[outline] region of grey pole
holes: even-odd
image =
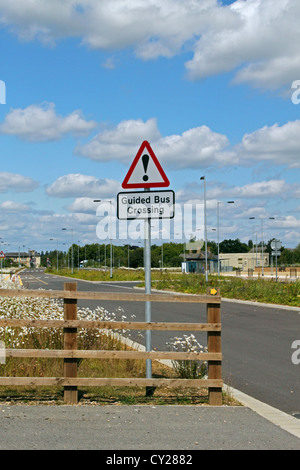
[[[114,277],[113,276],[112,269],[112,200],[108,200],[106,201],[110,203],[110,230],[109,228],[110,238],[110,278]],[[106,270],[106,245],[105,247],[105,272]],[[96,200],[92,200],[95,202],[102,202],[102,200],[98,199]]]
[[[217,240],[218,256],[218,276],[220,276],[220,261],[219,244],[219,204],[222,202],[218,201],[220,202],[217,202]]]
[[[203,176],[199,179],[204,181],[204,220],[205,238],[205,272],[206,282],[208,282],[208,269],[207,250],[207,233],[206,214],[206,183],[205,176]]]
[[[261,220],[261,225],[262,241],[262,276],[264,276],[264,259],[263,252],[264,252],[263,245],[264,247],[263,238],[263,217]]]
[[[145,282],[145,294],[151,294],[151,218],[145,219],[144,226],[144,260]],[[146,351],[149,352],[152,350],[152,334],[151,330],[146,330]],[[146,300],[145,305],[145,322],[151,322],[151,302]],[[146,359],[146,378],[152,378],[152,359]],[[147,388],[146,394],[150,396],[152,387]],[[145,192],[150,190],[145,188]]]

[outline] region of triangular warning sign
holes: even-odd
[[[141,146],[121,186],[125,189],[136,188],[166,187],[170,185],[169,181],[164,172],[148,141],[144,141]]]

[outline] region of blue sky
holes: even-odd
[[[300,174],[300,105],[294,104],[292,83],[300,79],[299,27],[300,7],[298,0],[239,0],[230,2],[211,0],[138,0],[72,1],[0,0],[0,33],[1,55],[0,79],[6,84],[6,103],[0,105],[0,133],[1,145],[0,198],[1,238],[7,250],[18,250],[18,246],[40,250],[50,249],[53,245],[49,238],[55,238],[60,246],[71,239],[61,229],[66,226],[73,229],[74,241],[82,243],[104,242],[96,236],[99,219],[93,199],[111,199],[115,202],[123,180],[142,142],[148,140],[167,175],[178,204],[203,204],[203,184],[199,179],[204,174],[206,179],[208,239],[216,239],[217,205],[220,201],[220,238],[238,238],[246,242],[257,232],[261,240],[261,218],[264,225],[264,239],[279,238],[284,246],[294,248],[299,242]],[[226,205],[227,200],[235,200],[234,205]],[[126,243],[120,236],[116,243]]]

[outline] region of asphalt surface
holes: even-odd
[[[67,406],[43,405],[14,405],[4,404],[0,406],[0,450],[7,450],[104,450],[112,452],[104,455],[101,463],[111,464],[107,459],[132,455],[140,460],[129,462],[130,466],[138,466],[142,468],[145,463],[156,464],[155,457],[159,451],[168,451],[173,454],[191,455],[191,464],[199,464],[197,451],[204,450],[300,450],[300,420],[288,413],[247,394],[247,387],[244,393],[234,388],[230,390],[243,406],[226,407],[192,406],[150,406],[85,405]],[[31,278],[24,273],[23,278],[29,289],[38,287],[56,289],[61,289],[63,281],[59,278],[54,279],[43,275],[39,280]],[[277,347],[279,342],[280,331],[274,332],[282,323],[278,317],[270,337],[277,339]],[[226,309],[222,327],[223,353],[226,343]],[[294,312],[289,312],[294,315],[293,340],[297,335],[298,315]],[[265,396],[270,397],[273,384],[265,380],[264,385],[269,388]],[[257,336],[259,329],[256,325],[252,316],[253,337]],[[80,282],[80,289],[89,289],[90,283]],[[240,374],[249,369],[250,356],[245,368],[241,367]],[[239,310],[247,319],[247,312],[240,306]],[[282,372],[278,367],[276,375],[280,378]],[[189,321],[194,321],[193,316],[189,310]],[[176,321],[176,308],[171,321]],[[228,315],[233,315],[232,303]],[[205,315],[197,309],[197,316]],[[225,350],[225,356],[230,362],[230,357]],[[268,340],[266,350],[273,342]],[[40,273],[31,273],[32,276],[40,276]],[[137,310],[138,315],[144,314],[141,306],[141,313]],[[271,361],[272,352],[266,360]],[[127,310],[128,319],[132,310]],[[245,326],[236,326],[242,331]],[[130,286],[123,283],[123,289]],[[298,369],[294,369],[294,374],[299,373]],[[263,327],[263,336],[267,332]],[[268,309],[267,317],[272,312]],[[288,404],[289,409],[295,405]],[[155,322],[161,319],[152,318]],[[105,288],[103,283],[100,290]],[[125,464],[125,460],[118,462]],[[229,324],[228,331],[232,328]]]
[[[139,455],[139,451],[148,450],[159,451],[173,450],[180,455],[180,451],[219,450],[300,450],[300,439],[270,422],[246,407],[156,406],[79,406],[11,405],[9,406],[0,406],[0,450],[102,450],[125,451],[132,450],[132,455]]]

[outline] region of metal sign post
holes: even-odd
[[[149,218],[144,220],[144,262],[145,284],[145,294],[151,294],[151,219]],[[151,302],[146,300],[145,305],[145,323],[151,322]],[[146,351],[149,352],[152,350],[152,330],[146,330]],[[146,378],[152,378],[152,359],[146,359]],[[146,396],[151,396],[153,393],[153,387],[146,387]],[[144,192],[148,192],[150,190],[145,188]]]
[[[118,219],[125,220],[144,219],[144,257],[145,291],[146,294],[151,294],[151,219],[173,218],[174,214],[175,196],[173,191],[150,191],[150,188],[168,187],[170,183],[152,149],[148,141],[144,141],[141,146],[122,184],[123,189],[143,189],[143,192],[127,193],[119,193],[117,200],[117,215]],[[151,323],[151,301],[145,301],[145,323]],[[152,330],[146,330],[146,351],[151,353],[152,347]],[[146,359],[146,378],[152,378],[152,359]],[[146,387],[146,396],[152,396],[156,387]]]

